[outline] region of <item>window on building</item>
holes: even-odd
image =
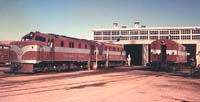
[[[160,31],[161,36],[163,34],[169,34],[169,31],[163,30],[165,31]]]
[[[140,36],[140,40],[147,40],[148,38],[148,36]]]
[[[103,32],[103,40],[110,40],[110,32],[106,31],[108,32]]]
[[[192,39],[200,39],[200,35],[192,35]]]
[[[194,29],[192,30],[192,34],[200,34],[200,29],[198,28],[199,29]]]
[[[181,34],[190,34],[190,29],[181,29]]]
[[[94,32],[94,40],[102,40],[102,33],[100,32]]]
[[[128,35],[128,31],[123,31],[122,30],[121,35]]]
[[[138,36],[130,36],[130,40],[138,40]]]
[[[175,40],[179,40],[179,36],[170,36],[170,39]]]
[[[160,36],[160,39],[168,39],[168,36]]]
[[[119,35],[119,31],[112,31],[112,35]]]
[[[153,35],[157,35],[158,33],[158,31],[150,31],[150,34]]]
[[[108,31],[104,32],[103,31],[103,35],[110,35],[110,32]]]
[[[63,47],[64,47],[64,41],[61,41],[60,46]]]
[[[98,35],[102,35],[102,33],[100,32],[94,32],[94,36]]]
[[[180,39],[184,39],[182,40],[186,39],[190,39],[190,36],[188,35],[184,35],[180,37],[182,38]]]
[[[130,35],[138,35],[138,31],[132,31],[131,30]]]
[[[112,40],[118,40],[119,38],[119,36],[112,36]]]
[[[140,35],[147,35],[148,33],[148,31],[140,31]]]
[[[122,36],[121,35],[120,40],[129,40],[129,36]]]
[[[179,30],[170,30],[170,34],[179,34]]]
[[[102,37],[94,37],[94,40],[102,40]]]
[[[157,40],[158,38],[158,36],[150,36],[150,40]]]
[[[105,37],[104,35],[103,40],[110,40],[110,37]]]

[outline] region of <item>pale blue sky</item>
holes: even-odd
[[[131,27],[135,21],[140,21],[144,25],[153,27],[156,26],[200,26],[200,0],[0,0],[0,40],[18,40],[24,35],[32,31],[38,31],[46,33],[52,33],[61,34],[73,37],[89,39],[93,39],[92,28],[105,28],[112,27],[112,22],[118,22],[120,26],[124,26]]]

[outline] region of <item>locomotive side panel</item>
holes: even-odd
[[[106,58],[106,54],[107,55],[107,59],[112,62],[120,63],[124,63],[126,59],[126,54],[124,50],[122,45],[108,44],[103,45],[106,46],[104,48],[104,52],[103,52]]]
[[[55,59],[53,60],[58,61],[88,61],[90,57],[89,56],[90,52],[90,48],[89,43],[81,40],[75,39],[71,39],[67,38],[65,39],[61,38],[56,41],[57,43],[55,45],[54,51]]]

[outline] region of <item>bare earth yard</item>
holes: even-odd
[[[175,76],[174,74],[162,72],[155,72],[149,71],[124,69],[120,69],[114,69],[91,71],[63,72],[64,73],[50,73],[31,75],[25,75],[27,74],[20,75],[6,74],[0,73],[0,102],[157,102],[200,102],[200,78],[193,79],[189,77]]]

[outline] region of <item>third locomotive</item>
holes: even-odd
[[[174,67],[177,68],[186,64],[187,62],[187,54],[186,47],[183,45],[179,44],[176,42],[172,40],[168,39],[164,39],[162,40],[157,40],[152,42],[151,45],[151,65],[156,68],[159,68],[159,70],[171,70],[170,68]]]

